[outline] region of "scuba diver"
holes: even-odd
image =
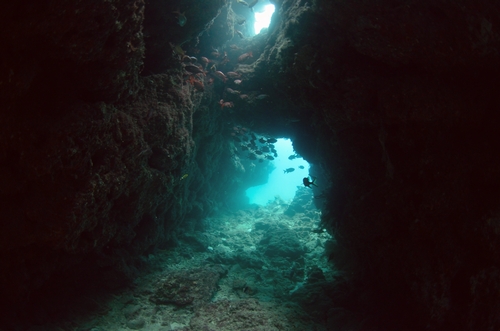
[[[304,177],[303,180],[303,184],[307,187],[312,188],[311,185],[313,185],[317,187],[317,185],[315,183],[316,177],[311,176],[312,180],[312,181],[308,178],[310,177]]]

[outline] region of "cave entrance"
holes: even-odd
[[[273,201],[278,197],[285,202],[289,203],[293,199],[298,188],[303,185],[303,178],[308,177],[310,164],[294,152],[291,139],[278,139],[275,146],[277,157],[270,162],[273,164],[272,170],[269,174],[268,180],[266,184],[251,187],[246,190],[246,194],[249,199],[249,203],[264,206]]]
[[[260,33],[262,29],[267,28],[270,24],[272,16],[275,10],[275,6],[271,4],[267,4],[263,6],[261,11],[254,10],[254,16],[255,20],[254,27],[254,31],[255,35],[259,34]]]

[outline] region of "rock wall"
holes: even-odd
[[[111,1],[42,2],[28,1],[8,4],[2,15],[2,65],[0,71],[1,97],[0,182],[1,206],[0,301],[7,311],[19,309],[22,318],[30,315],[30,309],[65,292],[77,295],[89,287],[118,287],[134,277],[141,263],[139,256],[148,250],[175,241],[175,232],[185,220],[207,216],[223,199],[227,186],[231,185],[234,166],[230,158],[226,128],[227,114],[220,107],[213,88],[202,92],[187,82],[179,59],[173,55],[167,39],[162,42],[170,48],[166,58],[172,64],[160,74],[143,74],[143,62],[147,54],[143,32],[144,14],[147,7],[143,1]],[[215,0],[209,4],[214,10],[203,14],[192,29],[200,29],[214,18],[221,4]],[[171,20],[161,27],[173,28],[176,22]]]
[[[330,315],[339,329],[352,327],[352,319],[365,320],[357,326],[362,329],[454,329],[458,330],[497,329],[499,325],[497,310],[500,304],[498,273],[498,235],[499,159],[496,152],[500,146],[495,134],[499,116],[496,110],[500,101],[495,89],[498,85],[499,53],[498,9],[489,1],[472,1],[423,3],[414,1],[283,1],[265,49],[255,67],[261,80],[272,84],[274,103],[280,109],[288,107],[288,133],[293,136],[296,150],[314,164],[319,185],[328,188],[329,201],[323,211],[323,222],[337,238],[337,245],[331,252],[330,259],[345,273],[338,285],[342,290],[334,294],[338,306],[346,309]]]

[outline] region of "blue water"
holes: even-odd
[[[293,198],[298,186],[302,185],[303,178],[308,176],[309,172],[309,164],[303,158],[299,157],[291,161],[288,157],[296,153],[293,149],[291,140],[287,139],[278,139],[278,142],[274,144],[278,155],[273,162],[276,168],[271,173],[266,184],[252,187],[246,190],[246,194],[249,199],[250,204],[266,205],[269,201],[273,201],[277,195],[286,202],[290,202]],[[296,168],[292,173],[286,173],[282,171],[288,168]],[[304,169],[298,169],[300,165],[304,166]]]

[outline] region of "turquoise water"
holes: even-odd
[[[303,158],[299,157],[292,160],[287,159],[296,152],[293,149],[291,140],[287,139],[279,139],[275,145],[278,155],[273,162],[275,168],[269,176],[269,180],[266,184],[249,188],[246,192],[250,204],[266,205],[269,201],[273,201],[277,195],[284,201],[289,202],[293,199],[297,186],[303,186],[302,182],[303,178],[308,176],[309,172],[309,164]],[[294,171],[290,173],[283,173],[286,168],[294,168]],[[297,168],[302,165],[304,169]]]

